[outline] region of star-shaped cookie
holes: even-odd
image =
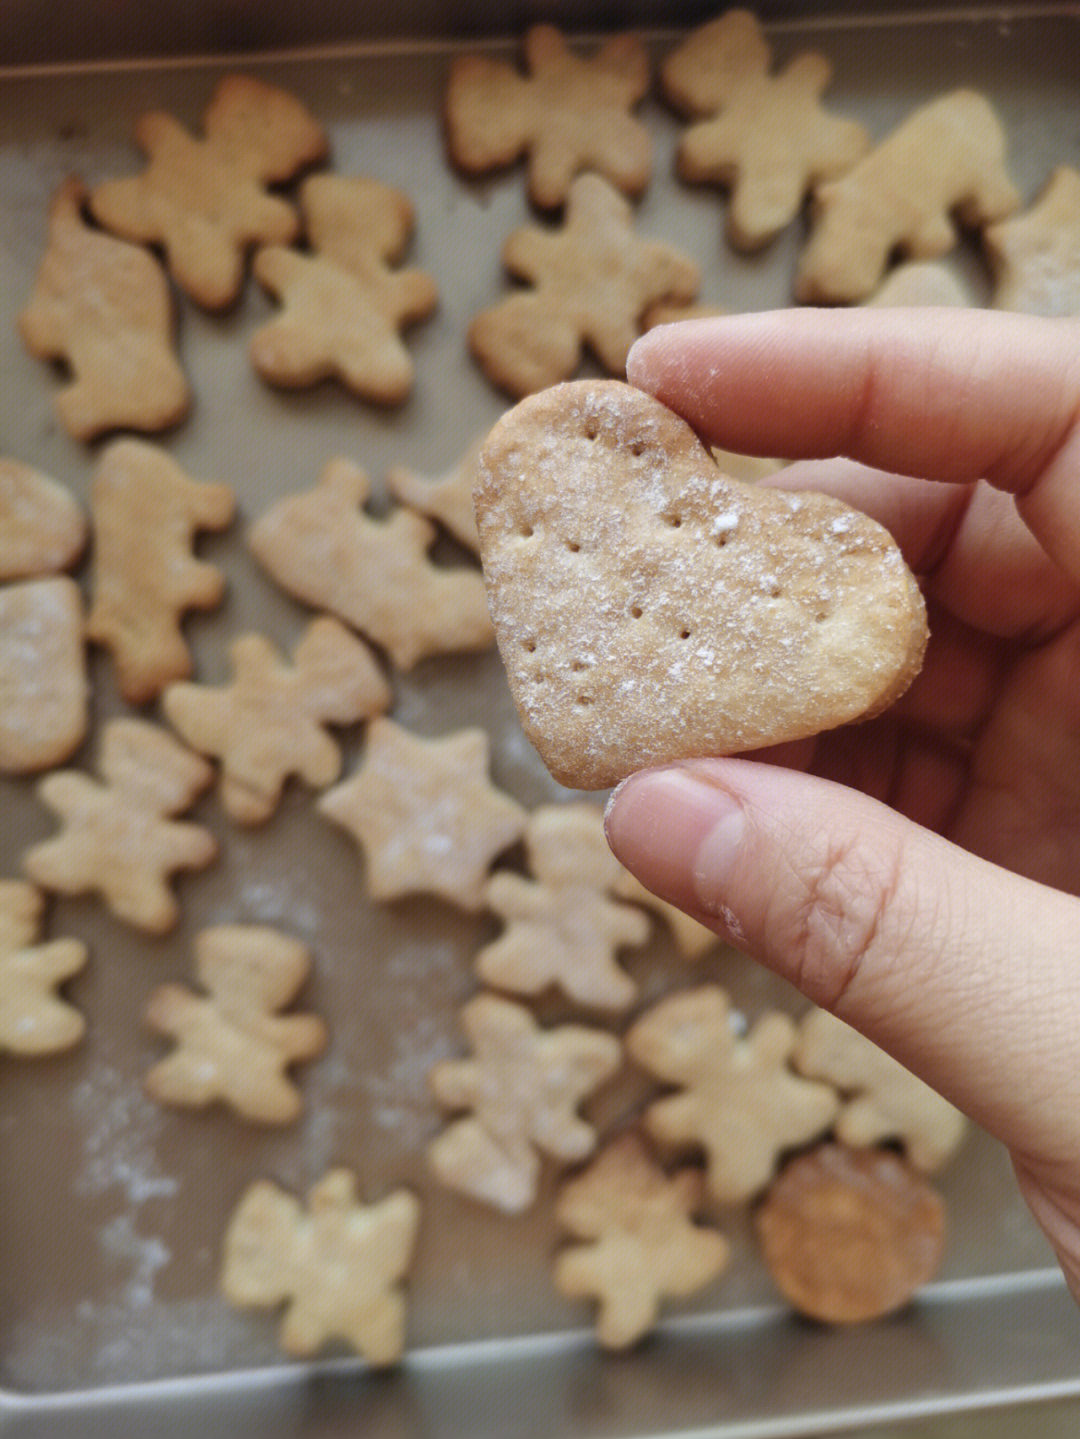
[[[629,202],[599,175],[585,174],[574,180],[569,190],[564,227],[555,231],[526,226],[511,233],[503,249],[503,262],[510,273],[533,287],[514,294],[476,316],[469,326],[469,346],[490,380],[514,396],[523,396],[568,378],[577,368],[586,345],[609,372],[623,373],[629,348],[643,330],[645,313],[658,301],[692,301],[701,282],[697,264],[672,245],[634,235]]]
[[[282,314],[257,329],[250,342],[250,357],[257,372],[269,382],[288,387],[306,387],[333,376],[361,398],[387,404],[402,403],[413,384],[413,363],[399,333],[402,327],[430,315],[438,300],[434,280],[423,271],[391,268],[402,255],[413,228],[413,206],[404,194],[372,179],[317,175],[304,182],[299,197],[311,254],[278,246],[259,249],[252,268],[258,282],[283,303]]]
[[[520,837],[527,817],[521,804],[494,786],[488,776],[489,738],[483,729],[465,729],[440,738],[426,739],[413,734],[390,719],[379,717],[370,724],[365,752],[358,772],[320,797],[318,811],[351,834],[366,854],[368,891],[376,900],[392,900],[411,893],[432,893],[471,911],[483,906],[488,873],[494,858]]]
[[[452,67],[446,99],[447,141],[452,159],[464,170],[476,174],[510,163],[526,152],[529,157],[529,193],[539,207],[560,205],[575,174],[585,170],[597,171],[625,192],[634,195],[646,187],[651,174],[651,141],[648,130],[629,113],[649,88],[649,61],[642,43],[630,34],[612,36],[590,59],[572,54],[559,31],[550,25],[534,25],[524,35],[525,77],[505,63],[478,56],[462,56]]]
[[[816,51],[800,54],[775,76],[770,76],[771,50],[755,18],[746,10],[732,10],[696,30],[668,57],[661,70],[665,93],[683,112],[708,118],[688,128],[677,149],[679,174],[688,181],[720,183],[732,189],[727,221],[728,238],[738,247],[752,250],[766,243],[796,216],[809,189],[819,181],[842,175],[869,147],[870,138],[861,124],[829,115],[819,101],[831,77],[831,64]]]
[[[326,133],[297,99],[282,90],[248,75],[228,75],[219,82],[204,117],[204,137],[193,138],[175,118],[159,111],[142,115],[136,124],[135,141],[148,157],[148,167],[137,176],[103,182],[93,191],[89,204],[99,223],[127,239],[163,245],[170,270],[180,287],[199,305],[216,310],[234,301],[243,284],[245,254],[253,244],[289,243],[300,229],[296,210],[267,186],[286,180],[327,153]]]
[[[331,460],[314,489],[282,498],[254,523],[247,539],[254,557],[288,593],[308,604],[338,616],[386,650],[395,665],[405,671],[430,654],[486,649],[493,637],[482,577],[473,567],[435,565],[426,556],[437,532],[425,518],[405,508],[395,509],[385,520],[373,518],[362,510],[372,491],[365,472],[345,459]]]
[[[429,1146],[429,1159],[440,1182],[509,1213],[522,1212],[536,1197],[540,1166],[539,1151],[568,1163],[586,1157],[596,1145],[596,1130],[576,1113],[579,1105],[619,1067],[622,1046],[611,1033],[571,1024],[543,1030],[525,1007],[484,992],[462,1006],[462,1022],[473,1053],[473,1058],[445,1061],[431,1070],[430,1081],[436,1100],[449,1111],[468,1111],[468,1115],[453,1121]]]
[[[1030,210],[985,229],[984,242],[997,278],[993,301],[995,308],[1046,316],[1080,316],[1080,172],[1070,166],[1059,166]]]
[[[664,998],[633,1024],[625,1039],[628,1054],[657,1079],[679,1086],[678,1092],[654,1101],[645,1112],[645,1128],[661,1143],[700,1147],[706,1154],[708,1191],[722,1203],[739,1203],[752,1197],[769,1183],[781,1153],[824,1134],[837,1114],[840,1100],[832,1086],[801,1078],[787,1067],[797,1034],[791,1018],[774,1011],[762,1016],[744,1038],[735,1035],[728,996],[717,986],[705,985]]]

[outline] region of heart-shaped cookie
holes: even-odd
[[[605,788],[644,766],[688,757],[740,752],[818,732],[886,708],[905,690],[920,667],[928,635],[920,590],[891,537],[879,524],[825,495],[783,493],[725,477],[687,423],[651,397],[619,381],[565,383],[524,400],[498,422],[482,449],[474,494],[484,572],[497,640],[523,727],[556,780],[581,789]]]

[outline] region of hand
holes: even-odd
[[[800,310],[691,322],[650,331],[631,351],[628,377],[685,417],[706,441],[734,451],[798,459],[771,482],[784,488],[825,490],[871,515],[890,529],[924,586],[932,633],[923,671],[897,706],[875,720],[745,758],[705,759],[642,772],[619,787],[608,809],[608,836],[615,853],[650,889],[695,915],[890,1052],[1008,1145],[1024,1195],[1057,1253],[1073,1293],[1080,1299],[1080,572],[1080,324],[976,311]]]

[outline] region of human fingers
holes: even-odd
[[[1014,497],[983,482],[974,486],[938,484],[876,470],[851,460],[800,461],[759,482],[777,489],[826,492],[875,519],[891,532],[910,567],[922,576],[924,591],[973,627],[995,635],[1040,639],[1056,632],[1080,612],[1080,587],[1048,555],[1020,516]],[[1076,501],[1080,505],[1080,475]]]
[[[697,320],[653,329],[635,343],[628,360],[627,377],[683,415],[708,442],[739,452],[814,459],[844,454],[874,467],[918,477],[968,485],[982,479],[1015,495],[1019,512],[1046,551],[1074,581],[1080,582],[1080,323],[974,310],[823,310],[798,309]]]
[[[608,838],[616,855],[651,891],[689,911],[875,1041],[1006,1143],[1039,1164],[1070,1163],[1080,1172],[1080,1075],[1075,1064],[1075,1033],[1080,1020],[1080,901],[976,858],[865,795],[818,778],[740,759],[700,760],[636,774],[617,790],[608,808]]]

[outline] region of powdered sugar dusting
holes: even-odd
[[[924,638],[922,597],[883,528],[823,495],[792,496],[726,478],[688,427],[649,397],[616,382],[580,382],[535,397],[505,417],[488,441],[477,497],[482,554],[497,637],[524,729],[560,782],[605,788],[636,767],[685,755],[736,752],[842,723],[907,685],[916,669]]]
[[[82,1195],[99,1195],[118,1188],[131,1206],[177,1194],[180,1182],[160,1167],[155,1147],[164,1123],[161,1109],[144,1096],[136,1080],[105,1065],[72,1088],[70,1103],[82,1149],[81,1164],[74,1181],[74,1191]]]

